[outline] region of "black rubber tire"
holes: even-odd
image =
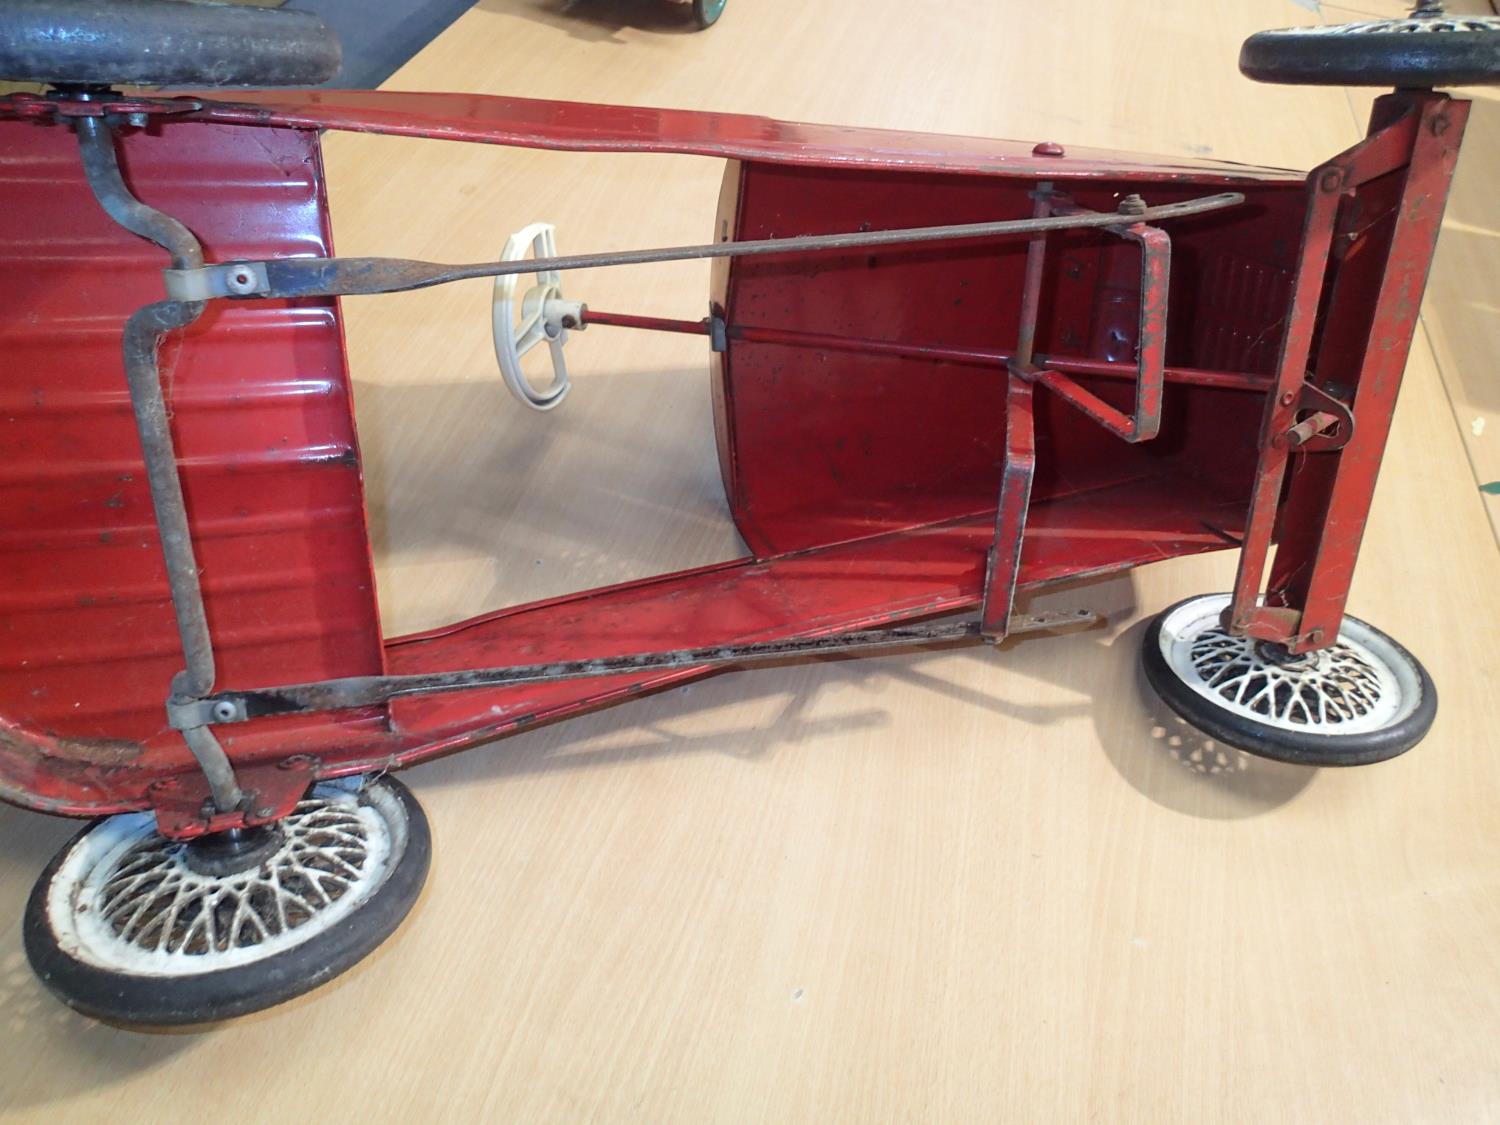
[[[337,36],[319,17],[305,12],[169,0],[0,0],[0,80],[66,85],[229,86],[308,86],[325,82],[338,72],[342,56]]]
[[[1374,20],[1330,27],[1272,30],[1253,35],[1244,44],[1238,61],[1241,72],[1256,81],[1281,84],[1424,88],[1500,83],[1500,17],[1417,17],[1403,20]],[[1409,30],[1413,24],[1429,25],[1442,23],[1444,30]]]
[[[1168,665],[1160,643],[1163,622],[1180,607],[1197,600],[1196,596],[1174,604],[1155,616],[1142,641],[1142,659],[1147,680],[1158,696],[1179,716],[1201,732],[1227,745],[1263,758],[1310,766],[1345,767],[1378,763],[1406,753],[1424,738],[1435,720],[1438,700],[1434,682],[1420,661],[1391,637],[1363,621],[1358,622],[1391,646],[1399,657],[1409,660],[1417,674],[1422,696],[1413,711],[1399,722],[1380,730],[1351,735],[1327,735],[1299,732],[1255,721],[1216,705],[1185,683]]]
[[[693,0],[693,14],[695,22],[700,29],[706,29],[714,25],[722,15],[728,0]]]
[[[128,1026],[178,1026],[224,1020],[274,1006],[309,991],[343,973],[375,950],[399,926],[418,898],[430,868],[431,838],[426,816],[407,786],[386,775],[367,784],[386,787],[406,811],[407,841],[403,855],[385,882],[341,924],[270,958],[238,967],[191,976],[167,977],[128,974],[106,970],[65,953],[49,921],[46,906],[48,885],[75,844],[104,821],[96,820],[73,837],[54,858],[33,887],[23,918],[23,943],[32,968],[45,985],[70,1008],[97,1019]]]

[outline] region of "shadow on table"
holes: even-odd
[[[1139,655],[1150,618],[1122,632],[1107,646],[1113,659],[1130,668],[1130,705],[1095,710],[1097,736],[1111,764],[1132,787],[1164,808],[1205,819],[1242,819],[1271,811],[1296,797],[1317,776],[1317,769],[1261,758],[1218,742],[1191,726],[1168,707],[1148,684]]]
[[[0,1086],[0,1121],[23,1107],[59,1106],[86,1092],[128,1082],[167,1064],[176,1056],[207,1043],[210,1036],[249,1034],[258,1026],[278,1021],[289,1028],[303,1006],[335,1005],[339,993],[347,988],[345,1003],[358,1000],[360,978],[399,972],[399,934],[410,922],[403,922],[393,936],[356,964],[316,988],[273,1007],[234,1018],[175,1027],[136,1027],[99,1021],[74,1012],[49,993],[31,969],[22,950],[19,926],[0,943],[0,1049],[50,1062],[34,1066],[30,1083]],[[411,912],[418,916],[431,886],[424,888]]]
[[[561,770],[607,767],[685,754],[717,753],[747,760],[767,760],[786,747],[888,726],[893,718],[884,706],[859,707],[836,714],[816,713],[820,694],[852,686],[880,701],[894,680],[945,696],[962,708],[980,708],[1013,723],[1046,726],[1088,715],[1108,761],[1127,783],[1161,807],[1203,819],[1243,819],[1274,810],[1309,786],[1317,770],[1261,759],[1215,742],[1176,717],[1146,684],[1138,655],[1147,620],[1113,637],[1098,628],[1049,642],[1045,637],[1014,638],[997,649],[948,645],[876,657],[840,656],[729,672],[653,696],[507,739],[505,747],[475,748],[462,764],[449,760],[421,778],[421,784],[462,785],[481,779],[526,776]],[[1127,575],[1047,592],[1049,608],[1065,603],[1093,608],[1115,620],[1135,614],[1132,579]],[[733,721],[684,734],[673,728],[686,717],[710,715],[722,709],[734,713]],[[781,702],[771,717],[745,717],[747,703],[773,697]],[[976,676],[968,663],[985,660],[989,670]],[[1058,690],[1036,691],[1034,680],[1050,681]],[[748,712],[765,716],[764,709],[751,705]]]
[[[24,1106],[57,1104],[92,1088],[106,1087],[155,1069],[194,1044],[192,1035],[130,1031],[101,1023],[76,1014],[50,995],[32,972],[21,949],[17,927],[17,939],[0,953],[0,1042],[7,1044],[7,1053],[18,1053],[23,1044],[27,1055],[54,1060],[54,1065],[34,1074],[31,1083],[17,1082],[0,1092],[0,1118]],[[67,1088],[60,1088],[55,1076],[60,1072],[68,1074]]]

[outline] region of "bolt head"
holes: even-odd
[[[215,719],[221,722],[227,722],[235,718],[237,714],[237,709],[233,703],[228,701],[219,701],[213,705],[212,714]]]
[[[254,292],[256,288],[256,278],[254,272],[247,266],[232,267],[227,274],[225,285],[233,293],[244,295]]]

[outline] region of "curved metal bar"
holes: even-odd
[[[167,300],[144,306],[130,316],[123,329],[123,361],[169,581],[172,601],[187,668],[171,684],[171,696],[199,697],[212,691],[217,671],[158,363],[159,344],[164,335],[193,323],[203,312],[204,303]],[[85,118],[77,126],[81,158],[88,183],[104,211],[124,228],[167,249],[176,268],[196,268],[203,264],[202,246],[183,223],[137,200],[122,179],[110,129],[102,120]],[[207,725],[181,731],[184,740],[206,777],[216,806],[223,812],[237,808],[244,798],[227,755]]]
[[[185,269],[201,267],[204,263],[202,248],[197,239],[183,223],[141,202],[131,193],[120,172],[113,136],[108,126],[98,118],[79,118],[76,125],[81,157],[87,180],[99,204],[112,219],[127,230],[161,246],[171,254],[174,268]]]
[[[201,313],[203,306],[167,301],[141,307],[127,320],[123,334],[124,366],[142,450],[187,669],[184,681],[176,686],[177,694],[202,695],[212,690],[215,677],[215,661],[206,618],[196,560],[157,361],[160,339],[169,331],[190,325]]]

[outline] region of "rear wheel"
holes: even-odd
[[[362,784],[360,780],[320,783],[277,825],[184,842],[162,838],[150,812],[111,817],[93,823],[66,845],[41,876],[28,902],[23,925],[27,956],[42,981],[68,1005],[87,1015],[129,1025],[174,1025],[219,1020],[269,1007],[314,988],[356,964],[390,935],[415,903],[429,868],[430,840],[426,819],[407,787],[387,776]]]
[[[1411,653],[1382,632],[1356,618],[1345,616],[1337,642],[1316,652],[1294,656],[1279,647],[1227,632],[1220,622],[1229,594],[1194,597],[1170,607],[1154,620],[1143,642],[1144,669],[1154,691],[1183,719],[1228,746],[1275,760],[1322,766],[1368,765],[1404,753],[1423,738],[1434,721],[1437,703],[1435,687],[1427,672]]]
[[[1267,31],[1251,36],[1242,47],[1239,63],[1242,73],[1253,79],[1267,83],[1430,88],[1440,86],[1500,83],[1500,17],[1446,16],[1440,3],[1423,0],[1409,17]]]

